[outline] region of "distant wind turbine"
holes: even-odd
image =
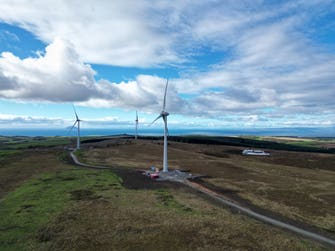
[[[73,108],[75,115],[76,119],[73,125],[70,130],[71,132],[72,130],[76,125],[77,124],[78,124],[77,129],[77,149],[80,149],[80,122],[83,120],[80,120],[77,114],[74,105]]]
[[[138,114],[136,110],[136,114],[135,127],[135,137],[136,141],[138,137],[138,121],[139,123],[138,118]]]
[[[163,161],[163,172],[168,172],[168,165],[167,146],[167,137],[168,133],[167,120],[169,113],[165,111],[166,107],[166,99],[168,84],[168,79],[167,79],[164,96],[163,104],[163,108],[160,114],[151,124],[155,123],[159,118],[162,118],[164,122],[164,142]]]

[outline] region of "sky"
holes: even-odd
[[[142,0],[99,0],[95,1],[61,0],[32,1],[28,0],[1,0],[0,8],[0,128],[65,128],[72,125],[74,120],[73,103],[82,122],[82,126],[89,128],[129,127],[134,125],[136,109],[138,111],[140,125],[147,126],[161,112],[165,85],[168,78],[167,106],[169,126],[176,128],[325,127],[335,127],[335,4],[333,0],[297,0],[293,1],[199,0],[158,1]],[[161,121],[153,126],[162,126]]]

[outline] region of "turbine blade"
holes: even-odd
[[[79,121],[76,120],[71,128],[69,129],[67,134],[69,134],[73,129],[77,123]]]
[[[138,123],[138,114],[136,109],[136,120]]]
[[[150,126],[155,123],[158,119],[162,117],[162,115],[159,115],[150,125]]]
[[[73,108],[76,118],[77,122],[79,119],[79,118],[76,112],[75,106],[73,105],[72,104]]]
[[[165,90],[163,104],[163,111],[165,111],[166,103],[166,99],[168,84],[168,78],[167,80]]]

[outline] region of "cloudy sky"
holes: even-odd
[[[130,0],[111,1],[107,0],[88,1],[70,0],[35,1],[27,0],[1,0],[0,8],[0,127],[66,127],[72,124],[73,116],[72,103],[76,108],[86,127],[130,126],[135,118],[135,110],[139,111],[140,123],[145,124],[151,122],[161,110],[165,81],[169,78],[167,105],[170,115],[169,119],[171,127],[192,127],[213,128],[325,126],[335,126],[335,5],[333,0],[260,1],[222,0],[215,1],[189,0],[168,1]]]

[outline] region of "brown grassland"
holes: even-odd
[[[170,168],[188,170],[193,173],[209,176],[201,179],[204,181],[215,186],[230,195],[237,195],[261,207],[267,208],[274,212],[279,212],[284,216],[313,225],[335,234],[335,156],[331,154],[294,152],[270,150],[271,156],[241,156],[243,148],[226,146],[189,144],[170,142],[169,147],[169,158]],[[162,142],[156,141],[140,141],[136,143],[120,142],[109,147],[93,148],[83,154],[85,161],[105,165],[119,165],[131,168],[146,169],[152,165],[161,167]]]
[[[231,211],[202,194],[180,184],[153,181],[134,171],[152,166],[161,167],[162,141],[115,139],[95,143],[83,144],[83,149],[76,154],[82,162],[98,165],[110,166],[113,170],[87,170],[81,167],[75,167],[60,147],[50,148],[22,149],[18,153],[0,160],[0,217],[7,219],[0,222],[0,250],[327,250],[327,247]],[[206,175],[197,181],[210,187],[226,196],[248,205],[285,219],[299,222],[333,238],[335,234],[335,185],[334,154],[290,152],[271,150],[271,157],[261,157],[241,156],[241,147],[179,143],[169,142],[169,160],[170,168],[188,170],[192,173]],[[38,202],[36,197],[48,196],[48,191],[56,197],[63,198],[57,205],[57,210],[44,209],[47,203],[53,204],[52,199]],[[31,225],[33,220],[23,223],[25,218],[32,219],[37,215],[45,220],[37,219],[35,225]],[[28,200],[31,194],[36,192],[35,203]],[[20,209],[12,213],[8,213],[11,205]],[[21,196],[28,197],[27,201],[23,201]],[[31,189],[40,185],[41,189]]]

